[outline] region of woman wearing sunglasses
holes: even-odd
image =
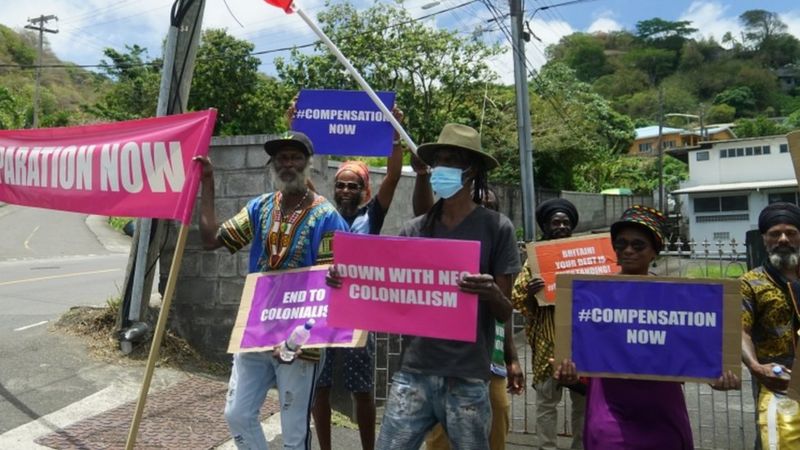
[[[692,433],[681,383],[677,382],[600,378],[590,378],[588,387],[584,433],[584,449],[591,450],[693,449]],[[623,275],[648,275],[650,266],[664,246],[663,229],[665,218],[658,210],[638,205],[627,209],[618,221],[611,225],[611,236],[613,248]],[[577,379],[577,371],[574,361],[565,360],[555,367],[554,377],[562,384],[573,384]],[[738,389],[741,383],[732,372],[728,370],[712,387],[719,390]]]

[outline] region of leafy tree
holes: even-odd
[[[15,129],[22,128],[25,123],[25,108],[21,103],[6,87],[0,86],[0,129]]]
[[[727,89],[717,95],[714,99],[714,104],[719,105],[724,104],[734,108],[739,115],[751,113],[755,110],[755,98],[751,89],[745,86],[740,86],[728,89]]]
[[[604,75],[611,72],[612,68],[607,63],[603,45],[595,36],[583,33],[574,33],[562,38],[558,44],[548,47],[547,52],[549,62],[562,62],[574,70],[578,79],[585,82],[591,82]]]
[[[668,21],[658,18],[654,18],[647,20],[639,21],[636,26],[637,30],[637,38],[648,46],[671,51],[679,57],[683,49],[685,43],[690,35],[697,31],[697,29],[690,27],[691,21]]]
[[[632,117],[648,119],[649,124],[657,122],[659,114],[659,97],[657,89],[650,89],[650,90],[639,92],[627,98],[621,107],[624,112]],[[679,86],[666,83],[662,86],[663,109],[664,113],[690,111],[696,108],[698,101],[692,94]]]
[[[705,57],[704,55],[695,41],[686,41],[681,52],[679,67],[682,70],[691,70],[700,68],[705,61]]]
[[[752,47],[757,49],[761,47],[764,42],[774,37],[787,31],[787,26],[780,18],[777,13],[759,9],[745,11],[738,17],[745,29],[743,35],[746,42],[751,44]]]
[[[632,50],[624,57],[629,64],[647,74],[651,84],[655,85],[668,75],[674,71],[676,63],[676,52],[670,50],[648,47]]]
[[[331,5],[318,15],[319,24],[375,90],[391,90],[397,93],[397,103],[405,112],[405,123],[412,137],[418,142],[435,140],[444,123],[472,115],[464,103],[465,93],[481,91],[495,76],[487,64],[487,60],[500,53],[500,48],[454,31],[433,28],[412,19],[402,6],[380,2],[363,11],[348,3]],[[311,55],[294,50],[288,59],[276,58],[275,63],[279,79],[293,90],[305,88],[358,89],[357,85],[325,47],[320,42]]]
[[[634,137],[633,124],[629,118],[613,110],[608,102],[593,91],[589,85],[578,80],[571,69],[565,65],[556,63],[545,66],[535,84],[530,108],[536,112],[533,116],[533,127],[537,184],[558,189],[575,189],[585,172],[579,168],[594,161],[599,153],[619,154],[627,150]]]
[[[762,116],[759,116],[753,119],[742,119],[736,122],[736,126],[735,131],[737,136],[741,138],[751,137],[770,136],[788,133],[788,129],[779,123]]]
[[[84,106],[84,110],[100,118],[106,120],[116,121],[155,116],[159,92],[160,76],[160,60],[148,61],[146,58],[148,49],[135,45],[126,47],[128,53],[122,53],[110,48],[104,49],[104,54],[109,60],[101,60],[101,70],[114,82],[110,88],[96,104]]]
[[[769,67],[781,67],[795,62],[800,60],[800,41],[794,36],[788,33],[784,33],[779,35],[770,37],[761,43],[759,58]]]
[[[723,123],[732,122],[736,115],[736,108],[732,106],[723,103],[721,104],[717,104],[710,107],[706,116],[706,121],[709,123]]]
[[[36,61],[36,51],[33,47],[28,45],[22,37],[6,26],[0,25],[0,42],[2,42],[4,47],[0,53],[0,61],[7,61],[22,65],[33,65]],[[9,59],[6,59],[4,54],[8,55]]]
[[[757,51],[753,56],[768,67],[779,67],[796,61],[800,55],[800,40],[788,33],[788,27],[776,13],[760,9],[744,11],[739,18],[745,29],[743,36],[744,42],[751,51]]]
[[[789,130],[795,130],[800,129],[800,109],[798,109],[795,111],[786,118],[784,122],[784,126]]]
[[[283,128],[283,116],[292,94],[275,80],[257,72],[261,60],[251,55],[254,48],[252,43],[232,37],[220,29],[205,30],[197,54],[197,58],[189,101],[189,109],[198,110],[213,107],[218,110],[216,132],[221,135],[251,134],[277,131]]]
[[[649,80],[647,74],[638,69],[634,68],[625,67],[617,69],[614,73],[603,76],[598,79],[593,83],[593,87],[596,92],[607,98],[615,98],[634,94],[649,88]]]
[[[659,18],[652,18],[654,19],[643,20],[636,23],[636,36],[643,40],[656,40],[668,38],[673,36],[677,36],[684,39],[699,30],[698,29],[690,27],[691,21],[669,21]]]

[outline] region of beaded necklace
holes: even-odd
[[[269,264],[271,269],[278,269],[286,257],[291,243],[291,237],[295,231],[295,227],[300,221],[306,210],[306,208],[302,206],[308,197],[311,189],[306,189],[305,194],[295,206],[290,210],[291,214],[286,218],[286,213],[281,206],[283,196],[280,191],[275,194],[275,206],[273,207],[272,222],[268,236],[269,248]]]

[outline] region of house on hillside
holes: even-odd
[[[706,127],[702,131],[702,135],[700,141],[719,141],[736,139],[737,137],[732,127],[735,124],[729,123],[727,124],[712,124]],[[700,129],[694,129],[691,131],[700,133]]]
[[[635,129],[636,136],[628,151],[628,155],[639,156],[658,156],[658,151],[659,127],[656,125]],[[677,148],[685,146],[682,139],[682,134],[684,130],[679,128],[662,127],[661,133],[662,147],[665,149]]]
[[[747,230],[756,229],[760,211],[770,203],[777,201],[788,201],[798,204],[797,183],[785,135],[774,136],[701,142],[698,146],[668,151],[667,154],[687,162],[689,169],[689,179],[681,184],[680,188],[670,193],[682,202],[682,215],[688,219],[688,237],[697,241],[727,241],[734,239],[743,245]]]
[[[776,70],[775,73],[779,81],[782,92],[789,92],[796,88],[800,87],[800,66],[791,64],[782,67]]]
[[[735,139],[736,135],[731,128],[732,124],[714,124],[707,127],[687,129],[666,127],[662,127],[661,137],[664,150],[668,152],[673,149],[696,146],[703,141],[710,141]],[[658,156],[658,144],[659,126],[649,126],[635,129],[636,137],[628,151],[628,155],[639,156]]]

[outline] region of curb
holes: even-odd
[[[106,216],[90,215],[85,219],[85,224],[98,240],[109,252],[116,253],[129,253],[131,245],[132,239],[124,234],[117,231],[108,224],[108,219]]]

